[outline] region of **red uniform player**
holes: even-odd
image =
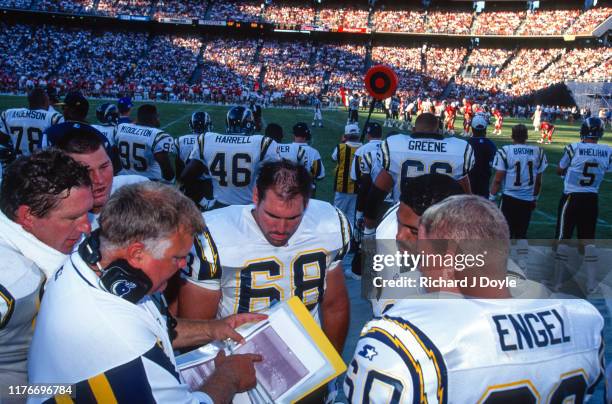
[[[464,98],[463,101],[463,108],[464,120],[463,125],[464,129],[463,134],[464,137],[468,137],[470,134],[471,126],[471,122],[473,115],[472,104],[468,99]]]
[[[445,129],[449,135],[455,135],[454,128],[457,111],[457,103],[453,102],[447,105],[445,109]]]
[[[502,133],[503,117],[503,115],[500,109],[496,108],[492,108],[492,113],[496,120],[495,123],[495,128],[493,132],[496,135],[501,135]]]
[[[542,136],[538,143],[542,143],[546,142],[546,144],[551,144],[552,142],[552,136],[555,130],[555,126],[549,122],[543,121],[540,126],[541,136]]]

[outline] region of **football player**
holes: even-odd
[[[197,238],[192,259],[188,260],[186,283],[182,285],[179,294],[178,311],[181,317],[206,319],[226,316],[233,313],[255,312],[267,309],[276,302],[298,296],[312,313],[338,351],[342,350],[348,327],[349,302],[344,282],[341,261],[349,246],[350,227],[343,213],[326,202],[310,199],[311,178],[305,168],[286,161],[265,163],[260,170],[253,196],[254,205],[234,206],[203,213],[208,229]]]
[[[535,110],[532,116],[533,124],[534,131],[537,133],[540,133],[540,128],[542,116],[542,109],[540,105],[537,105]]]
[[[312,136],[311,132],[305,124],[301,125],[297,125],[293,127],[294,142],[292,143],[299,145],[304,151],[305,156],[304,158],[307,162],[306,167],[309,171],[312,177],[312,192],[311,197],[314,198],[316,193],[316,182],[322,180],[325,176],[325,170],[321,156],[318,150],[309,144],[311,142]]]
[[[109,141],[112,146],[115,138],[114,137],[119,119],[119,112],[117,106],[113,104],[109,103],[103,103],[96,108],[96,116],[98,120],[101,124],[99,125],[94,124],[92,126],[103,134]]]
[[[212,131],[213,129],[212,119],[208,113],[203,111],[199,111],[192,113],[188,123],[191,133],[179,137],[175,139],[175,145],[177,156],[177,173],[182,173],[192,151],[197,143],[198,136]]]
[[[303,148],[303,144],[297,143],[294,141],[293,143],[285,144],[277,144],[277,150],[278,154],[281,159],[287,160],[299,165],[308,167],[308,162],[305,149]],[[292,128],[294,136],[298,135],[300,137],[310,137],[310,131],[306,123],[302,122],[298,122]]]
[[[555,126],[551,123],[545,121],[540,124],[541,139],[538,140],[538,143],[542,143],[551,144],[552,142],[552,137],[554,133],[555,129]]]
[[[16,108],[3,111],[0,115],[0,143],[6,146],[12,145],[15,155],[21,155],[28,156],[38,149],[42,140],[43,132],[51,126],[63,121],[62,115],[56,112],[49,112],[49,99],[44,89],[40,88],[34,88],[28,95],[28,108]]]
[[[152,180],[172,183],[176,177],[169,153],[175,153],[175,145],[172,137],[161,129],[157,109],[153,104],[144,104],[137,109],[137,123],[123,123],[118,126],[115,137],[115,142],[123,168],[120,174],[135,174],[144,176]]]
[[[358,115],[360,103],[359,95],[356,93],[354,93],[349,101],[348,111],[349,109],[349,116],[347,121],[347,125],[353,123],[358,123]]]
[[[530,219],[540,193],[542,181],[542,176],[547,166],[547,162],[544,150],[539,147],[526,144],[528,136],[528,130],[525,125],[519,124],[512,128],[512,135],[513,144],[503,146],[497,151],[493,165],[496,172],[490,191],[489,199],[494,202],[498,191],[502,189],[502,199],[500,207],[508,223],[511,239],[526,239]]]
[[[331,157],[333,161],[337,162],[335,171],[334,190],[334,205],[344,213],[353,227],[356,210],[357,194],[358,190],[355,181],[351,179],[351,167],[356,150],[363,145],[359,141],[360,134],[359,127],[355,124],[350,124],[345,126],[343,141],[335,147]]]
[[[495,206],[483,198],[472,195],[454,195],[428,208],[421,218],[418,231],[419,247],[426,254],[456,254],[458,246],[463,251],[478,252],[482,246],[472,240],[498,240],[499,248],[489,250],[484,267],[445,271],[440,260],[420,267],[425,279],[438,279],[442,287],[427,287],[431,298],[399,300],[364,327],[347,371],[343,389],[350,403],[494,403],[498,402],[521,403],[538,402],[541,397],[547,397],[550,402],[587,401],[603,373],[603,319],[595,307],[585,300],[535,299],[510,299],[509,288],[484,286],[471,288],[472,281],[482,279],[505,279],[509,244],[509,236],[504,217]],[[437,243],[429,240],[456,240],[462,243]]]
[[[471,122],[473,115],[473,106],[470,100],[464,97],[463,102],[463,106],[462,110],[464,117],[463,127],[464,129],[462,135],[464,137],[468,137],[470,134]]]
[[[255,124],[251,110],[238,106],[230,109],[227,114],[226,123],[226,135],[212,132],[201,134],[189,157],[190,161],[181,175],[180,182],[184,185],[188,195],[193,193],[193,188],[197,188],[196,179],[205,173],[211,177],[217,207],[249,204],[252,199],[253,189],[259,168],[262,163],[269,160],[278,160],[277,144],[272,138],[259,135],[253,135]]]
[[[321,101],[320,96],[318,96],[314,98],[313,104],[314,110],[314,114],[312,123],[311,127],[315,127],[318,121],[318,125],[321,129],[323,127],[322,120],[322,105]]]
[[[474,154],[471,146],[464,140],[452,137],[444,138],[438,131],[438,120],[433,114],[423,113],[416,118],[414,132],[410,135],[399,134],[387,137],[382,143],[376,161],[378,173],[368,195],[364,213],[365,217],[365,231],[370,237],[375,231],[377,208],[389,192],[393,191],[393,199],[396,203],[399,199],[401,179],[408,177],[413,177],[436,172],[445,174],[457,179],[467,194],[471,192],[468,173],[474,165]]]
[[[599,188],[603,180],[605,173],[612,171],[612,150],[610,146],[597,143],[604,133],[603,122],[598,118],[592,117],[587,119],[581,124],[580,135],[581,141],[566,146],[562,157],[557,168],[557,173],[564,177],[564,189],[559,205],[556,235],[558,239],[570,239],[576,227],[578,239],[587,240],[595,239],[598,210],[598,196]]]
[[[445,112],[445,129],[447,134],[452,136],[456,135],[454,129],[457,111],[457,102],[452,102],[447,104]]]
[[[499,108],[493,107],[492,110],[492,114],[495,118],[496,119],[495,124],[495,128],[493,134],[500,136],[502,134],[503,118],[503,114],[501,110]]]

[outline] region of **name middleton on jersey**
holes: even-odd
[[[152,129],[143,128],[139,128],[131,126],[122,126],[121,128],[121,132],[124,133],[131,134],[139,136],[143,136],[148,137],[152,135],[153,131]]]

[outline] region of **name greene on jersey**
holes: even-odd
[[[498,336],[501,350],[506,352],[511,351],[541,348],[570,342],[571,338],[565,325],[563,317],[555,308],[547,310],[534,312],[507,314],[500,314],[492,316]]]
[[[408,143],[408,149],[412,151],[434,152],[438,152],[447,153],[447,143],[439,141],[414,140],[410,140]]]

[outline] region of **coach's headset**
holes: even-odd
[[[99,228],[90,234],[78,247],[78,252],[82,259],[89,265],[96,265],[100,272],[99,283],[100,287],[107,292],[120,297],[135,304],[139,302],[152,288],[153,285],[151,279],[140,269],[132,267],[125,259],[118,259],[112,262],[105,268],[100,265],[101,255],[100,251]]]

